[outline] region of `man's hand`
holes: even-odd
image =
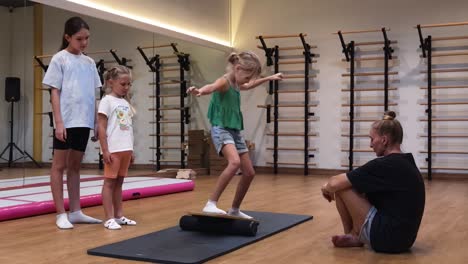
[[[99,136],[98,123],[95,123],[93,133],[94,131],[94,135],[91,138],[92,142],[97,142],[99,140]]]
[[[323,185],[321,189],[322,192],[322,196],[327,200],[330,202],[334,200],[334,194],[328,191],[327,190],[327,184],[329,183],[327,183]]]

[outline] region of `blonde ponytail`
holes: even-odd
[[[262,69],[261,65],[260,60],[256,54],[254,52],[250,51],[245,51],[238,54],[234,52],[229,55],[227,60],[228,62],[227,68],[227,72],[231,72],[232,71],[234,66],[236,65],[240,65],[243,70],[248,72],[252,74],[253,78],[254,77],[260,76]]]

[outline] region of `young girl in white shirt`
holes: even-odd
[[[136,222],[123,216],[122,207],[122,186],[124,179],[127,175],[129,166],[134,161],[133,150],[133,135],[132,118],[135,112],[129,101],[129,91],[131,86],[132,78],[130,70],[124,66],[116,66],[107,71],[104,77],[105,83],[104,87],[106,92],[99,105],[98,114],[98,134],[104,161],[104,182],[102,190],[102,198],[105,215],[107,219],[103,225],[107,228],[113,230],[121,229],[121,225],[136,225]]]
[[[51,189],[57,213],[56,220],[57,227],[61,229],[73,229],[73,223],[101,223],[101,220],[93,218],[82,213],[80,203],[80,171],[81,163],[88,141],[90,132],[95,126],[95,96],[97,88],[101,87],[101,83],[94,60],[82,53],[88,46],[90,33],[88,24],[78,16],[66,20],[61,49],[52,58],[43,80],[43,84],[51,88],[51,101],[54,121],[53,158],[51,172]],[[67,171],[68,203],[70,214],[66,215],[63,190],[63,177],[65,169]]]

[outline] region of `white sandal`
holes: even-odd
[[[120,217],[122,218],[116,218],[115,220],[117,224],[124,225],[135,225],[137,224],[136,221],[129,219],[124,216]]]
[[[108,229],[113,230],[117,230],[121,229],[121,226],[115,221],[117,220],[112,218],[108,220],[104,223],[104,226]]]

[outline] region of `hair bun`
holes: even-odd
[[[232,64],[236,64],[239,60],[239,55],[237,53],[233,52],[228,56],[228,62]]]
[[[384,114],[383,118],[381,119],[384,120],[394,120],[396,116],[396,113],[393,111],[386,111]]]

